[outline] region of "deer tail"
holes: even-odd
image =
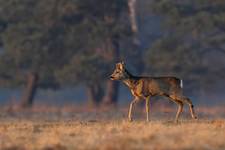
[[[181,78],[180,83],[180,87],[183,88],[183,80]]]

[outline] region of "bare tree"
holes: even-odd
[[[132,43],[133,51],[133,57],[137,58],[137,55],[139,59],[135,59],[135,62],[133,62],[136,67],[137,68],[139,69],[137,71],[140,73],[142,73],[144,69],[143,56],[143,54],[141,50],[141,42],[139,36],[139,27],[137,19],[138,15],[137,10],[138,6],[137,8],[138,1],[136,0],[128,0],[129,13],[131,28],[133,35]]]
[[[137,17],[136,8],[137,0],[128,0],[129,14],[131,24],[131,28],[134,35],[133,37],[133,41],[134,43],[139,45],[140,43],[140,39],[139,41],[138,34],[139,30],[138,29],[138,25],[136,17]]]

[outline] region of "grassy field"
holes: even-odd
[[[174,116],[174,112],[159,114],[161,113],[155,111],[152,115],[152,121],[148,123],[144,121],[144,115],[143,111],[136,112],[136,121],[132,122],[133,123],[126,121],[126,110],[110,111],[83,111],[73,112],[69,111],[35,112],[35,110],[31,112],[5,113],[1,113],[0,118],[0,150],[54,150],[97,149],[103,150],[126,149],[150,149],[159,150],[182,149],[212,149],[216,150],[225,149],[225,125],[224,112],[223,108],[216,110],[205,109],[197,110],[200,117],[198,121],[189,120],[190,118],[188,114],[184,113],[181,118],[181,121],[177,124],[173,124],[172,119]],[[216,113],[214,112],[221,110],[220,113]],[[218,117],[214,114],[219,114]]]

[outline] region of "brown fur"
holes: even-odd
[[[150,97],[158,95],[161,96],[165,96],[167,97],[178,105],[178,108],[175,120],[176,123],[178,120],[179,116],[183,109],[183,104],[186,103],[189,105],[190,110],[192,118],[196,119],[197,118],[195,115],[193,105],[190,99],[184,96],[183,95],[182,93],[181,80],[175,77],[142,77],[134,76],[127,71],[123,62],[121,62],[116,64],[116,68],[111,76],[110,75],[111,80],[120,80],[124,82],[130,89],[132,94],[134,97],[134,99],[130,104],[129,112],[128,117],[129,121],[132,121],[132,111],[133,105],[137,102],[142,99],[146,99],[146,112],[147,116],[146,120],[149,121],[149,103]]]

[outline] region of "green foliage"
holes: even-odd
[[[62,38],[63,35],[61,26],[59,31],[60,22],[57,19],[57,17],[50,17],[56,15],[54,11],[54,7],[46,8],[47,5],[39,6],[46,1],[31,1],[23,0],[19,1],[15,0],[10,0],[8,1],[1,1],[0,9],[1,11],[0,20],[6,25],[1,35],[2,41],[4,48],[4,52],[2,53],[2,57],[8,57],[8,59],[13,60],[13,67],[6,67],[3,72],[11,72],[11,70],[15,70],[21,78],[21,82],[25,82],[25,74],[28,72],[37,72],[40,78],[40,85],[44,84],[46,78],[53,77],[54,69],[56,69],[58,64],[56,58],[62,54],[62,47],[63,43]],[[14,80],[18,80],[15,74],[11,74],[13,84]],[[1,60],[2,65],[8,66],[8,64]],[[48,86],[55,85],[54,81]],[[48,14],[44,14],[43,11],[47,13]],[[41,9],[45,6],[45,9]],[[50,12],[46,12],[47,9]],[[56,26],[53,25],[55,22]],[[59,24],[56,23],[59,22]]]
[[[116,0],[112,1],[106,0],[99,0],[95,1],[89,0],[77,1],[76,10],[79,15],[79,21],[74,24],[67,30],[71,31],[67,34],[67,40],[66,42],[69,47],[73,48],[77,51],[70,60],[68,64],[65,64],[62,70],[56,73],[58,78],[61,83],[66,84],[72,85],[82,83],[89,86],[95,84],[103,84],[106,78],[110,73],[109,69],[111,64],[114,60],[113,51],[116,51],[113,44],[113,41],[120,42],[120,39],[124,37],[129,36],[131,32],[128,25],[122,18],[127,12],[127,5],[126,0]]]
[[[61,82],[62,83],[66,83],[66,85],[74,86],[73,85],[85,83],[87,85],[92,85],[96,83],[98,83],[102,84],[105,78],[103,77],[106,77],[109,69],[108,70],[107,62],[105,62],[105,60],[99,56],[91,54],[86,54],[82,56],[80,54],[79,57],[75,56],[73,57],[68,65],[65,65],[63,69],[57,72],[58,77]]]
[[[2,78],[8,78],[9,83],[14,84],[15,82],[21,84],[26,80],[25,73],[32,72],[38,73],[40,80],[39,86],[44,87],[55,86],[59,80],[61,84],[65,84],[68,79],[70,79],[69,83],[75,85],[79,83],[92,84],[97,82],[105,76],[109,70],[109,64],[114,60],[110,56],[114,50],[112,41],[116,39],[118,43],[121,38],[130,35],[130,30],[128,25],[123,18],[128,11],[126,0],[99,0],[95,1],[91,0],[52,0],[48,1],[44,0],[7,0],[9,1],[0,0],[0,40],[3,45],[4,49],[1,55],[0,68]]]
[[[162,17],[162,28],[164,32],[163,36],[154,42],[151,48],[149,49],[147,62],[150,69],[156,74],[174,74],[183,78],[191,80],[195,86],[208,87],[213,84],[220,80],[217,80],[225,77],[224,72],[220,70],[225,67],[223,62],[212,63],[212,60],[216,61],[216,59],[211,59],[215,53],[218,55],[225,55],[225,46],[224,48],[225,32],[224,28],[225,22],[225,2],[221,0],[214,1],[212,0],[186,0],[182,1],[164,0],[160,0],[152,2],[152,12]],[[217,79],[213,80],[212,81],[212,77]]]

